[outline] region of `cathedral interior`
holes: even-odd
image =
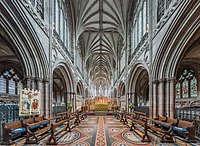
[[[64,0],[0,0],[0,145],[56,145],[79,146],[109,146],[166,145],[175,146],[179,145],[196,146],[200,145],[200,15],[200,0],[194,0]]]

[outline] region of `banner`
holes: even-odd
[[[40,114],[40,91],[35,90],[35,92],[32,88],[32,90],[28,89],[24,88],[26,89],[21,89],[20,93],[20,97],[19,112],[19,116],[23,116],[38,115]]]

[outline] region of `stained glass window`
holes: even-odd
[[[15,94],[15,81],[12,79],[10,79],[9,82],[9,94]]]
[[[181,92],[180,88],[180,84],[181,83],[177,82],[176,87],[176,98],[180,98],[180,90]]]
[[[188,98],[188,81],[185,79],[182,84],[182,92],[183,98]]]
[[[2,74],[0,77],[0,93],[6,93],[6,80],[3,76]]]
[[[15,94],[17,94],[18,88],[18,84],[19,80],[20,80],[18,76],[13,69],[7,69],[3,71],[0,76],[0,93]]]
[[[195,75],[195,72],[193,70],[185,69],[177,80],[176,87],[176,98],[190,98],[197,97],[197,79]]]
[[[194,76],[193,79],[190,81],[191,85],[190,84],[191,92],[191,97],[197,97],[197,80]]]

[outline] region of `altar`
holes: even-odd
[[[89,110],[101,111],[112,110],[117,106],[117,102],[116,99],[105,97],[107,96],[97,96],[93,99],[86,99],[85,102],[85,106],[86,104],[89,108]]]

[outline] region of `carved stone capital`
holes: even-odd
[[[49,81],[48,78],[43,78],[43,82],[46,83],[50,82]]]
[[[166,81],[166,79],[164,78],[160,79],[157,80],[161,83]]]
[[[38,82],[42,82],[44,80],[40,77],[36,77],[35,80]]]
[[[159,82],[159,80],[153,80],[152,83],[154,84],[158,84]]]

